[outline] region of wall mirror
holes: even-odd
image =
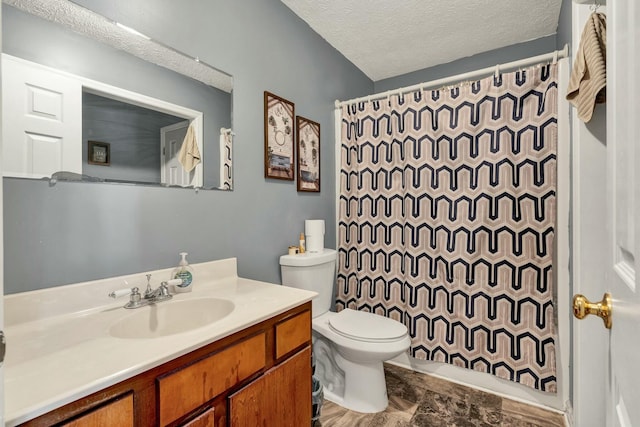
[[[123,182],[136,184],[231,190],[233,186],[232,147],[232,98],[233,80],[230,75],[151,39],[132,29],[121,25],[67,0],[3,0],[2,22],[3,54],[3,176],[41,179],[51,177],[57,180],[80,180],[92,182]],[[183,145],[190,149],[180,152]]]

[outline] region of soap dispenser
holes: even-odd
[[[177,279],[182,279],[182,284],[178,285],[175,285],[175,292],[180,293],[189,292],[192,290],[193,274],[193,269],[189,265],[186,259],[188,253],[184,252],[180,252],[181,259],[178,266],[172,273],[172,278]]]

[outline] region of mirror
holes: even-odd
[[[4,0],[2,18],[3,44],[3,154],[5,176],[32,178],[54,177],[58,180],[84,180],[92,182],[122,182],[140,184],[231,190],[233,185],[231,114],[232,77],[200,61],[154,41],[132,29],[125,27],[67,0]],[[13,67],[20,84],[10,84]],[[57,81],[51,90],[41,82]],[[22,109],[15,100],[26,99]],[[14,87],[21,87],[22,92],[11,93]],[[190,150],[179,151],[182,145],[188,145]],[[34,74],[36,83],[28,81]]]
[[[89,92],[82,91],[82,174],[106,180],[118,180],[151,184],[190,185],[192,183],[178,182],[178,175],[172,176],[172,168],[171,159],[166,155],[172,151],[170,141],[183,141],[190,122],[184,118],[146,108]]]

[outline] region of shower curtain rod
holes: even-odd
[[[335,108],[338,109],[345,105],[352,104],[358,102],[365,102],[385,98],[393,95],[406,93],[418,90],[441,86],[454,82],[459,82],[480,77],[507,70],[531,65],[545,61],[552,60],[556,61],[561,58],[565,58],[569,56],[569,48],[567,43],[563,49],[520,60],[485,68],[470,72],[447,77],[435,80],[401,88],[387,91],[363,97],[356,98],[345,101],[335,100]]]

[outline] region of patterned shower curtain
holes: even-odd
[[[491,374],[548,392],[556,392],[555,355],[555,323],[553,271],[556,192],[557,97],[556,64],[546,64],[453,87],[394,96],[384,100],[343,106],[340,176],[338,286],[337,309],[350,308],[369,311],[401,321],[408,327],[412,340],[410,353],[413,357],[451,364]]]

